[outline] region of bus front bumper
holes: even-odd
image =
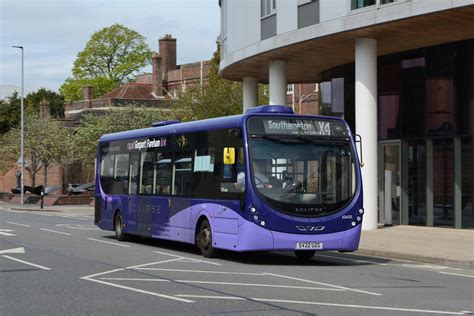
[[[282,251],[286,250],[295,250],[298,242],[313,242],[322,244],[322,248],[317,250],[327,251],[331,250],[346,251],[354,251],[358,249],[361,230],[361,224],[355,227],[341,232],[322,234],[294,234],[271,231],[258,226],[251,222],[245,221],[239,228],[239,238],[236,246],[229,250],[242,251],[267,251],[278,250]]]

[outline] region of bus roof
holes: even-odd
[[[245,114],[222,117],[179,123],[175,121],[169,121],[169,124],[157,124],[158,126],[140,129],[107,134],[100,137],[100,142],[104,142],[115,141],[134,138],[134,139],[157,136],[165,136],[177,134],[211,130],[229,128],[234,128],[241,127],[246,118],[250,116],[256,116],[273,114],[277,114],[283,116],[291,116],[295,114],[290,107],[286,106],[267,105],[265,106],[259,106],[247,110]],[[307,115],[300,115],[306,117],[311,117],[315,118],[319,116]],[[338,118],[326,117],[323,119],[336,119]]]
[[[225,128],[232,128],[241,126],[241,125],[246,114],[238,115],[223,117],[202,120],[179,123],[154,127],[145,128],[141,129],[126,131],[103,135],[100,139],[100,142],[114,141],[132,138],[141,138],[153,136],[164,136],[176,134],[193,132],[211,130]]]

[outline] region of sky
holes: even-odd
[[[146,37],[146,42],[153,51],[158,51],[158,39],[167,34],[172,34],[177,40],[177,63],[180,64],[210,59],[216,48],[215,43],[219,33],[219,9],[218,0],[44,0],[0,0],[0,86],[5,85],[21,86],[21,54],[19,49],[13,49],[12,45],[24,46],[25,90],[35,91],[42,87],[56,91],[66,78],[72,75],[71,71],[77,54],[82,51],[93,33],[115,23],[120,23]],[[152,68],[148,67],[143,70],[149,73]]]

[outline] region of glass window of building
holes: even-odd
[[[262,18],[276,13],[276,0],[261,0],[261,16]]]
[[[263,40],[271,37],[276,36],[276,0],[261,0],[261,40]]]
[[[359,9],[373,5],[377,4],[376,3],[376,0],[351,0],[351,8],[352,10]]]
[[[298,3],[298,28],[302,28],[319,23],[320,19],[320,5],[319,0],[299,0]]]

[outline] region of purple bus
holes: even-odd
[[[347,124],[339,118],[297,115],[287,106],[261,106],[248,110],[245,114],[183,123],[172,121],[154,123],[153,127],[104,135],[99,141],[95,201],[95,224],[102,229],[114,231],[118,240],[122,241],[133,235],[172,240],[196,244],[204,257],[213,257],[222,249],[240,252],[255,251],[292,250],[299,259],[309,259],[319,250],[355,251],[358,247],[363,214],[361,173],[353,136]]]

